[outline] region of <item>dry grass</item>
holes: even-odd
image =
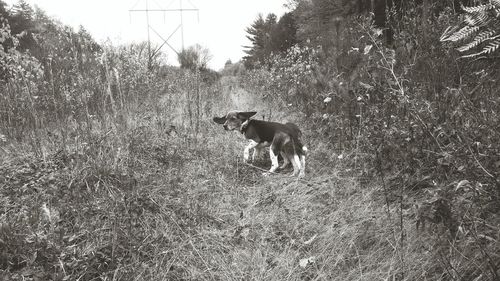
[[[303,181],[288,177],[288,172],[264,178],[261,171],[241,163],[241,154],[245,141],[236,133],[225,132],[208,118],[201,120],[202,129],[197,135],[187,127],[179,126],[175,134],[167,132],[156,120],[174,120],[168,111],[159,110],[154,113],[139,110],[104,130],[95,129],[91,142],[75,142],[67,152],[50,152],[48,141],[46,159],[37,159],[22,150],[22,144],[10,144],[0,166],[0,245],[2,249],[0,256],[0,280],[413,280],[439,280],[446,265],[435,262],[443,258],[433,248],[447,239],[433,240],[431,233],[416,234],[411,206],[404,209],[402,225],[397,204],[386,207],[383,189],[375,182],[361,184],[354,172],[346,172],[351,162],[339,159],[327,143],[311,142],[307,177]],[[232,106],[226,90],[212,113],[224,112]],[[263,161],[258,164],[265,169],[270,163]],[[445,230],[437,230],[436,235],[444,235]],[[471,265],[463,261],[455,266]]]

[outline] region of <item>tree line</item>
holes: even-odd
[[[272,54],[282,54],[298,43],[303,46],[322,46],[326,51],[342,47],[342,38],[338,37],[342,28],[348,28],[349,18],[367,16],[372,15],[373,25],[383,30],[381,35],[387,45],[393,47],[404,42],[394,41],[398,35],[393,33],[401,31],[399,27],[404,17],[411,16],[415,9],[422,11],[420,21],[424,26],[428,20],[430,14],[437,15],[448,8],[456,14],[463,13],[462,7],[473,5],[473,0],[419,0],[415,1],[393,0],[359,0],[355,1],[343,0],[289,0],[287,6],[291,10],[279,18],[272,13],[265,16],[260,14],[246,30],[247,36],[252,45],[244,47],[246,55],[243,60],[246,67],[250,68],[265,64]]]

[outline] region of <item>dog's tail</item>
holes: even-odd
[[[294,144],[294,149],[298,150],[298,154],[306,155],[308,151],[307,147],[302,144],[300,140],[302,136],[302,133],[298,126],[296,124],[289,122],[285,124],[292,132],[292,138],[295,145]]]
[[[308,149],[305,145],[301,145],[303,144],[297,141],[296,144],[295,150],[296,150],[298,155],[305,155],[303,156],[307,155]]]
[[[308,150],[306,146],[302,144],[302,143],[298,138],[294,137],[291,138],[291,143],[292,149],[294,152],[294,154],[301,155],[306,155]]]

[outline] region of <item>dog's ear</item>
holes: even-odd
[[[213,117],[213,121],[218,124],[224,124],[226,120],[226,119],[225,115],[224,117]]]
[[[239,112],[237,116],[238,118],[242,120],[246,120],[248,119],[257,113],[258,112]]]

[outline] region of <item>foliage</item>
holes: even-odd
[[[320,55],[318,50],[313,48],[294,46],[288,50],[285,54],[272,56],[265,62],[271,66],[269,70],[259,69],[255,69],[250,71],[241,79],[241,83],[249,87],[255,85],[259,87],[257,90],[263,93],[264,97],[284,105],[301,105],[306,112],[312,107],[310,98],[316,94],[320,87],[315,79],[315,72],[320,68],[319,63]]]
[[[3,84],[11,80],[23,80],[30,81],[35,80],[42,75],[42,68],[40,62],[34,57],[28,54],[22,52],[17,49],[20,45],[19,36],[13,36],[8,22],[4,20],[1,22],[0,31],[0,44],[4,44],[6,45],[0,48],[0,80]]]
[[[356,12],[358,1],[334,0],[336,1],[326,0],[315,0],[311,1],[294,1],[293,5],[295,8],[294,13],[298,27],[297,37],[300,42],[314,46],[320,45],[324,48],[329,48],[332,44],[332,40],[337,34],[340,25],[343,25],[346,16],[350,15]],[[341,42],[333,42],[334,44],[338,44]]]
[[[493,55],[498,52],[500,45],[500,1],[496,0],[491,0],[484,4],[479,4],[472,7],[463,7],[465,14],[462,22],[458,25],[448,27],[441,37],[441,42],[451,42],[456,44],[460,42],[461,46],[456,49],[460,52],[467,53],[464,57],[474,57],[484,55]]]
[[[226,76],[240,76],[246,70],[244,65],[242,62],[239,62],[235,63],[229,63],[231,64],[226,63],[224,67],[220,72],[221,75]]]
[[[10,139],[21,141],[31,140],[33,150],[41,155],[45,153],[44,135],[48,130],[56,141],[65,151],[71,138],[77,133],[90,132],[97,126],[107,127],[110,117],[118,120],[133,105],[139,105],[144,98],[150,98],[149,92],[156,92],[171,87],[163,75],[173,76],[172,70],[164,71],[164,59],[160,56],[155,56],[152,61],[147,58],[145,43],[116,46],[107,43],[98,45],[83,27],[76,31],[46,16],[42,10],[37,9],[28,17],[23,17],[23,25],[33,27],[30,36],[36,41],[35,45],[26,44],[23,48],[18,38],[27,34],[12,35],[8,22],[3,23],[1,31],[3,45],[1,58],[2,78],[5,83],[1,83],[0,124],[2,128],[0,133]],[[200,84],[214,85],[219,76],[213,72],[205,71],[194,80]],[[202,68],[206,67],[209,57],[208,50],[197,47],[200,56],[196,63]],[[196,89],[190,84],[186,84],[185,88],[195,93],[191,99],[204,92]],[[195,104],[201,106],[201,101],[195,100]],[[32,10],[27,6],[21,10]],[[9,14],[6,19],[13,18]],[[80,137],[79,141],[86,141]]]
[[[206,207],[191,211],[192,203],[203,202],[202,195],[192,198],[190,193],[183,195],[187,200],[173,208],[172,219],[187,222],[174,231],[159,230],[157,223],[166,223],[160,214],[173,203],[178,204],[179,191],[192,190],[190,186],[200,186],[203,169],[192,169],[187,173],[178,167],[199,163],[197,158],[184,154],[187,146],[194,156],[198,152],[195,136],[203,131],[202,120],[209,120],[221,98],[217,95],[219,75],[211,71],[193,72],[166,66],[159,56],[150,64],[145,43],[116,46],[106,43],[99,46],[82,27],[77,32],[49,18],[38,9],[29,24],[36,26],[32,35],[37,44],[22,47],[17,35],[13,35],[6,20],[0,30],[3,45],[0,49],[2,80],[0,87],[0,213],[0,280],[85,280],[115,278],[130,280],[136,278],[148,280],[181,278],[187,276],[183,265],[171,267],[161,254],[185,243],[177,239],[186,232],[194,231],[199,219],[208,212]],[[151,185],[157,183],[159,170],[168,191],[162,183],[152,190]],[[134,272],[137,264],[150,268],[146,271]],[[191,177],[197,180],[182,183],[182,177]],[[155,269],[157,261],[163,265]]]
[[[188,47],[188,48],[181,51],[178,55],[178,60],[181,68],[184,68],[192,70],[207,70],[208,63],[211,59],[211,55],[208,49],[203,47],[197,43],[196,45]]]
[[[308,25],[306,18],[314,17],[320,23],[321,15],[308,9],[300,10],[300,5],[313,5],[315,1],[302,1],[292,13],[298,18],[299,38],[311,38],[287,50],[286,55],[276,56],[266,62],[265,67],[247,72],[242,78],[247,88],[273,98],[273,103],[280,102],[289,112],[300,111],[305,113],[307,123],[315,129],[308,136],[317,140],[327,140],[327,146],[361,178],[381,178],[383,192],[388,208],[398,206],[402,229],[405,220],[422,220],[404,215],[412,212],[411,207],[415,201],[424,215],[420,217],[448,232],[451,242],[435,249],[435,261],[444,265],[441,269],[429,267],[425,272],[453,279],[463,275],[469,278],[497,278],[497,269],[486,264],[497,264],[499,259],[491,256],[499,244],[492,240],[482,247],[481,235],[495,235],[485,228],[478,232],[473,228],[483,223],[498,221],[498,210],[492,207],[498,204],[498,192],[500,185],[498,170],[499,130],[500,115],[496,109],[500,104],[498,96],[498,66],[494,62],[486,63],[457,62],[455,55],[442,46],[438,35],[445,27],[457,24],[456,14],[444,4],[432,2],[425,11],[418,5],[408,5],[396,15],[388,14],[394,38],[394,49],[387,49],[380,35],[383,31],[373,27],[371,18],[345,16],[335,32],[329,27],[315,29],[314,24]],[[481,266],[476,267],[466,260],[482,255]],[[458,246],[459,250],[442,254],[450,244]],[[477,192],[478,196],[471,199],[471,192]],[[483,213],[483,218],[475,217],[475,213]],[[401,237],[401,243],[412,243]],[[459,235],[460,241],[452,240]]]
[[[295,19],[291,13],[284,13],[281,17],[277,23],[271,31],[271,39],[270,46],[271,44],[272,53],[280,53],[284,52],[288,49],[293,46],[298,42],[296,36],[297,27],[296,24]]]
[[[19,40],[19,44],[16,48],[22,51],[26,50],[36,45],[34,37],[37,27],[34,21],[35,16],[35,12],[31,6],[24,0],[20,0],[17,4],[13,6],[10,12],[8,17],[6,17],[11,25],[12,33],[18,36]]]

